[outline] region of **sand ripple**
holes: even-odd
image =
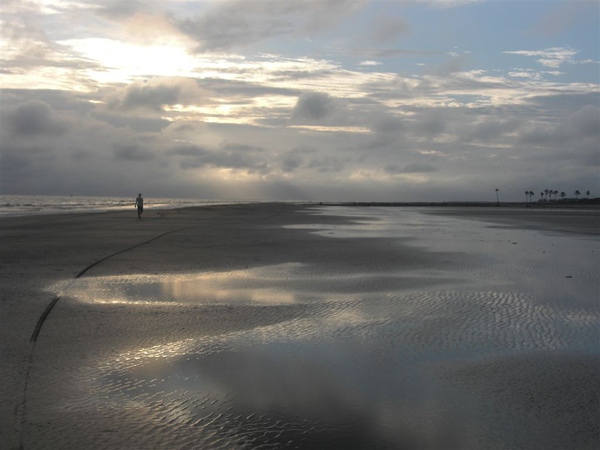
[[[403,439],[412,444],[406,448],[440,448],[450,438],[459,440],[458,448],[478,448],[467,444],[468,428],[457,435],[449,430],[476,406],[456,409],[457,399],[466,404],[476,401],[469,386],[474,383],[478,396],[495,396],[495,386],[486,384],[483,377],[505,377],[521,384],[529,382],[508,370],[516,353],[559,363],[561,351],[588,353],[596,346],[598,314],[574,308],[565,315],[564,310],[536,304],[527,293],[508,291],[441,291],[377,295],[363,295],[348,299],[271,307],[239,306],[246,321],[257,326],[227,333],[193,336],[121,353],[81,370],[75,382],[83,396],[63,398],[55,406],[65,417],[93,411],[100,419],[75,423],[89,427],[77,436],[85,436],[96,445],[120,445],[135,448],[307,448],[345,444],[349,448],[365,448],[367,440],[375,448],[393,448]],[[189,310],[215,321],[231,321],[232,311],[216,306]],[[54,428],[47,437],[40,429],[41,443],[55,438],[57,445],[69,447],[72,442],[60,440],[60,436],[72,435],[72,421],[66,420],[63,428]],[[515,420],[520,400],[488,420]],[[590,364],[585,357],[579,361],[591,376]],[[534,378],[543,375],[528,367]],[[485,448],[499,448],[493,440]],[[294,310],[283,321],[286,309]],[[468,387],[461,382],[470,379]],[[103,423],[101,430],[94,423]]]

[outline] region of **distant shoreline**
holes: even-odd
[[[306,205],[339,206],[376,207],[508,207],[531,208],[540,208],[538,209],[551,208],[580,209],[600,209],[600,197],[593,199],[588,199],[568,201],[536,202],[531,203],[519,202],[488,202],[466,201],[430,202],[328,202],[315,202],[305,203]]]

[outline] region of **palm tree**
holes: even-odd
[[[498,195],[499,189],[497,188],[495,189],[497,198],[497,203],[499,203],[499,193]]]
[[[576,197],[577,200],[580,194],[581,195],[580,191],[578,190],[576,190],[574,194]]]
[[[540,195],[542,202],[544,198],[544,192],[542,192],[544,191],[540,192]]]
[[[564,197],[566,196],[566,194],[563,190],[560,194],[562,200],[563,199],[564,201]]]
[[[528,201],[529,193],[529,191],[525,191],[525,196],[526,200],[525,203],[529,202]]]
[[[530,203],[532,202],[532,199],[535,194],[533,191],[529,191]]]
[[[586,194],[586,195],[589,200],[590,193],[589,189],[588,191],[587,189]]]
[[[554,194],[555,200],[558,198],[556,197],[559,193],[559,192],[558,190],[554,190]]]
[[[545,189],[544,192],[546,198],[548,201],[548,198],[549,190],[547,189]]]

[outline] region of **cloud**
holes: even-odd
[[[137,0],[129,0],[126,2],[116,0],[118,1],[109,1],[104,4],[100,4],[97,10],[99,14],[114,19],[121,19],[133,16],[140,12],[148,9],[148,5],[153,4],[150,2],[141,2]]]
[[[488,143],[499,138],[503,138],[508,134],[513,132],[519,129],[521,125],[520,121],[516,119],[511,119],[483,118],[470,124],[468,128],[461,137],[466,141],[486,142]]]
[[[395,164],[390,164],[385,167],[384,171],[390,174],[406,174],[429,173],[434,172],[438,170],[438,168],[434,166],[429,164],[417,163],[410,163],[402,166]]]
[[[566,129],[568,134],[574,138],[587,138],[598,139],[600,136],[600,108],[595,105],[585,105],[580,109],[569,115],[565,124]]]
[[[498,184],[508,199],[507,186],[518,186],[517,195],[548,179],[571,183],[590,184],[598,179],[598,84],[592,66],[583,65],[595,56],[576,34],[549,40],[523,33],[520,49],[500,54],[498,49],[507,48],[502,34],[480,34],[474,44],[468,30],[452,28],[452,39],[447,39],[448,12],[439,8],[464,6],[454,17],[475,17],[493,5],[485,2],[470,10],[467,1],[284,1],[130,2],[99,1],[94,4],[62,0],[58,2],[11,2],[3,25],[2,70],[5,89],[1,89],[0,136],[2,183],[13,192],[45,193],[48,189],[102,194],[155,191],[152,195],[196,195],[200,192],[222,197],[260,193],[272,198],[303,193],[314,198],[387,200],[402,192],[414,199],[477,198],[486,183]],[[455,51],[467,41],[472,53]],[[536,15],[547,10],[530,4]],[[425,22],[410,22],[413,17],[428,17]]]
[[[454,73],[463,71],[467,66],[469,62],[469,56],[465,54],[460,55],[453,55],[443,63],[436,66],[431,66],[427,68],[426,73],[432,75],[440,77],[444,77],[450,75]]]
[[[115,93],[110,94],[108,101],[109,107],[122,110],[147,109],[157,111],[162,111],[165,106],[179,104],[192,104],[200,102],[204,93],[199,87],[196,81],[188,78],[153,78],[147,81],[136,81],[119,90]]]
[[[48,104],[38,100],[28,100],[6,111],[5,118],[7,131],[13,135],[26,138],[40,136],[56,136],[66,132],[66,127],[61,121],[57,119],[51,108]]]
[[[197,52],[223,51],[246,46],[271,38],[288,35],[297,37],[331,28],[336,23],[351,13],[365,6],[368,2],[361,0],[334,0],[325,2],[308,0],[297,0],[293,2],[284,2],[277,0],[263,0],[256,2],[237,0],[228,2],[216,2],[212,8],[195,18],[176,21],[178,29],[198,42]]]
[[[534,28],[534,32],[542,36],[554,36],[563,33],[571,27],[577,27],[582,21],[593,20],[600,15],[599,5],[596,0],[577,0],[579,1],[560,2],[550,7],[548,11],[540,17]]]
[[[305,122],[312,123],[317,123],[322,122],[335,114],[338,107],[335,99],[326,93],[316,92],[309,92],[301,95],[298,100],[292,112],[292,121],[296,123],[301,123]]]
[[[26,60],[30,62],[34,61],[38,62],[40,58],[45,59],[52,52],[51,43],[46,35],[41,29],[32,27],[21,21],[12,21],[2,20],[0,22],[2,33],[2,43],[0,44],[2,49],[2,59],[15,61],[20,60],[21,64]]]
[[[137,144],[114,144],[114,155],[118,160],[127,161],[133,161],[137,162],[153,160],[156,156],[150,150],[144,149],[141,145]]]
[[[303,157],[298,154],[291,154],[284,157],[281,164],[281,168],[284,173],[290,173],[295,171],[302,166],[304,161]]]
[[[423,0],[423,2],[435,7],[442,8],[450,8],[459,7],[475,3],[481,3],[486,0]]]
[[[372,115],[370,127],[373,132],[381,134],[396,134],[405,131],[406,127],[405,121],[400,118],[390,114],[382,112],[383,113],[377,113]]]
[[[265,149],[249,145],[232,143],[224,141],[217,148],[208,148],[192,145],[186,145],[173,147],[170,152],[171,154],[183,157],[180,161],[180,167],[185,170],[211,167],[224,168],[228,169],[241,170],[251,174],[265,174],[269,172],[269,166],[266,162],[265,153]]]
[[[359,66],[372,66],[370,67],[378,66],[382,65],[382,63],[377,61],[366,60],[358,63]]]
[[[411,30],[409,25],[401,17],[387,16],[383,16],[375,19],[370,22],[370,28],[366,37],[366,38],[371,44],[378,45],[387,45],[395,42],[399,38],[404,37],[409,35]]]
[[[600,108],[594,105],[586,105],[571,113],[559,122],[550,124],[538,124],[534,122],[529,126],[524,127],[524,131],[521,135],[521,142],[533,145],[546,147],[550,146],[559,150],[564,151],[564,146],[575,144],[587,144],[597,152],[600,144]]]
[[[2,169],[4,181],[5,183],[7,178],[10,180],[23,174],[32,166],[32,163],[29,156],[16,149],[12,149],[4,147],[2,152],[0,152],[0,166]]]
[[[510,51],[504,51],[505,54],[512,54],[532,57],[536,57],[538,62],[546,67],[557,68],[566,63],[574,63],[573,57],[579,52],[571,48],[554,47],[543,50],[529,51],[530,50]]]
[[[67,90],[78,87],[79,83],[90,85],[89,81],[79,76],[78,71],[99,69],[99,65],[88,59],[81,58],[67,47],[53,40],[44,29],[35,25],[38,21],[30,19],[27,15],[21,14],[7,15],[0,22],[0,66],[5,75],[12,75],[3,79],[4,86],[10,86],[12,80],[18,80],[23,77],[30,80],[26,85],[33,85],[41,89],[44,85],[63,88]],[[64,77],[65,73],[69,73],[71,78],[68,83],[60,79]]]
[[[310,159],[306,165],[306,168],[310,169],[315,170],[321,173],[329,173],[342,172],[346,165],[350,162],[348,158],[344,158],[336,156],[322,156],[320,157],[315,157]]]
[[[417,116],[415,122],[414,131],[423,136],[427,136],[432,137],[444,133],[447,129],[448,114],[453,114],[449,110],[432,109],[431,110],[427,110]]]

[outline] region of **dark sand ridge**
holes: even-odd
[[[71,297],[69,282],[88,269],[79,280],[120,276],[130,277],[188,273],[241,271],[304,263],[303,277],[285,282],[267,277],[263,284],[279,284],[278,294],[303,291],[298,282],[314,281],[305,291],[358,292],[366,297],[372,293],[435,288],[436,278],[393,277],[400,270],[424,269],[451,272],[454,266],[468,267],[478,265],[459,253],[431,252],[402,245],[402,239],[391,245],[389,238],[334,239],[280,226],[317,223],[338,226],[352,222],[347,218],[298,214],[299,206],[281,204],[259,204],[151,212],[141,222],[131,213],[56,216],[4,219],[0,226],[2,277],[2,389],[0,438],[7,448],[45,448],[49,445],[62,448],[100,447],[185,448],[201,441],[213,448],[232,446],[231,435],[257,446],[262,441],[256,436],[267,436],[265,443],[294,441],[301,436],[308,442],[341,442],[346,435],[348,448],[368,448],[370,442],[396,449],[398,441],[381,434],[380,428],[386,417],[379,417],[372,427],[360,419],[331,426],[312,424],[310,428],[283,414],[271,429],[246,410],[231,404],[232,417],[228,419],[235,433],[215,422],[208,425],[197,423],[200,409],[207,406],[206,391],[197,399],[191,393],[197,386],[166,390],[165,381],[151,381],[152,368],[137,369],[132,362],[140,349],[161,348],[170,343],[173,354],[201,354],[209,341],[228,350],[232,339],[259,339],[252,331],[261,328],[301,339],[317,332],[311,322],[343,314],[350,323],[353,315],[365,312],[354,302],[337,302],[335,306],[307,304],[240,305],[182,305],[147,304],[137,308],[123,303],[86,303]],[[259,399],[233,388],[244,383],[246,373],[256,373],[256,360],[265,367],[275,362],[257,346],[251,353],[213,352],[197,360],[173,359],[169,367],[154,367],[157,374],[203,370],[205,380],[223,380],[250,405],[277,396],[268,387],[272,380],[256,375],[266,393]],[[538,355],[532,359],[517,357],[514,363],[523,376],[576,366],[575,382],[568,384],[569,408],[584,408],[590,423],[598,417],[597,391],[587,392],[588,404],[582,406],[582,392],[576,387],[593,382],[590,358],[565,353],[557,364]],[[495,439],[486,425],[476,426],[467,445],[457,430],[431,428],[436,420],[425,421],[422,430],[407,417],[402,419],[404,448],[475,448],[483,442],[507,443],[506,437]],[[493,364],[482,364],[474,370],[455,366],[448,373],[458,374],[451,381],[469,376],[476,391],[485,378],[500,377]],[[331,386],[322,380],[332,376],[324,371],[314,389],[321,397],[329,395],[333,414],[346,407],[335,403],[352,394],[331,393]],[[36,342],[30,342],[36,325],[53,298],[61,297],[44,324]],[[594,447],[593,426],[582,420],[579,444]],[[537,393],[553,389],[557,379],[551,377],[537,386]],[[558,399],[537,403],[554,415]],[[168,424],[148,423],[154,410]],[[308,407],[300,399],[288,400],[300,412]],[[319,365],[299,370],[303,376],[319,371]],[[417,309],[421,296],[404,298]],[[252,281],[232,279],[242,289]],[[182,419],[180,411],[197,414],[194,418]],[[432,411],[419,411],[415,417],[431,417]],[[287,387],[303,394],[297,381]],[[444,414],[446,428],[456,425]],[[146,405],[147,412],[134,407],[135,402]],[[321,422],[330,420],[331,414],[322,413]],[[533,436],[547,448],[544,436]],[[283,353],[278,360],[293,364]],[[123,397],[123,390],[136,393],[131,397]],[[499,389],[511,390],[498,379]],[[217,395],[211,402],[227,403]],[[215,409],[217,418],[227,409]],[[536,393],[526,386],[524,395]],[[378,364],[376,354],[368,365]],[[182,406],[197,401],[193,409]],[[70,399],[60,406],[56,399]],[[364,425],[349,429],[347,423]],[[510,398],[497,394],[501,402]],[[449,436],[458,443],[448,445]],[[383,310],[391,309],[386,299]],[[203,347],[193,342],[204,339]],[[193,433],[201,428],[202,437]]]

